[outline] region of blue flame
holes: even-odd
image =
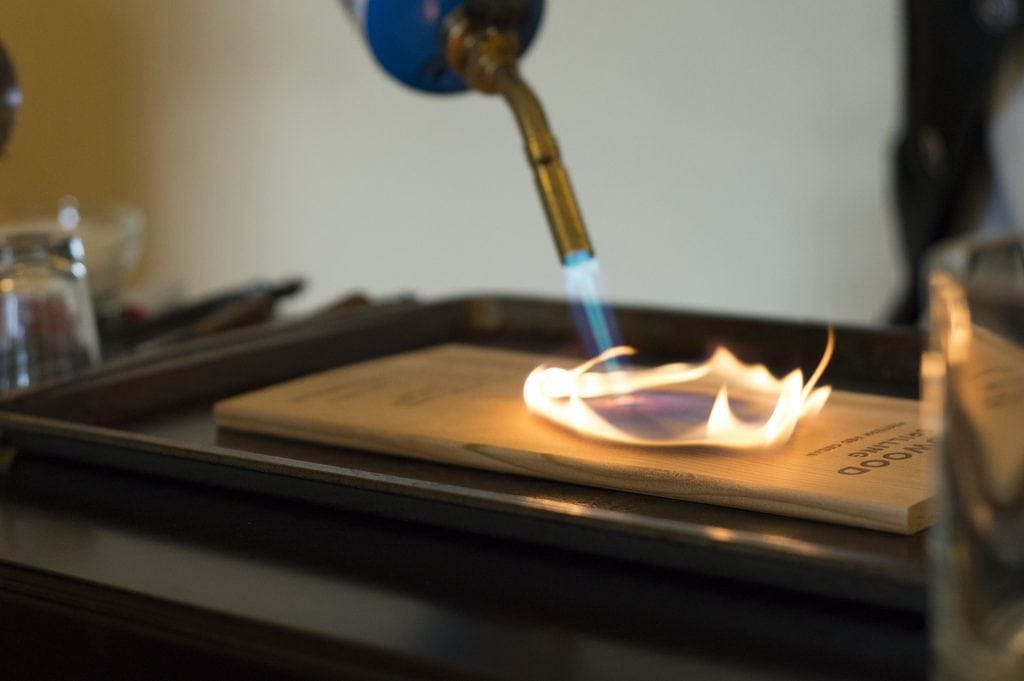
[[[565,285],[577,331],[588,356],[593,356],[622,343],[616,320],[613,311],[603,303],[599,264],[591,252],[581,250],[571,253],[565,258],[564,267]]]

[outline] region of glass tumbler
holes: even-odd
[[[77,236],[59,230],[0,232],[0,392],[24,388],[42,381],[68,376],[99,361],[99,344],[95,318],[86,277],[81,241]]]
[[[929,538],[931,576],[933,677],[940,680],[1005,681],[1024,679],[1024,234],[968,241],[946,248],[930,278],[930,344],[922,365],[924,400],[940,439],[938,521]]]

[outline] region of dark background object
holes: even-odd
[[[14,69],[0,42],[0,154],[2,154],[13,129],[17,112],[21,99],[21,94],[17,84]]]
[[[891,313],[891,321],[902,324],[914,324],[924,304],[921,261],[928,248],[942,239],[974,230],[992,185],[992,167],[985,140],[993,112],[991,105],[996,77],[1015,42],[1024,38],[1024,22],[1018,0],[906,0],[904,7],[905,55],[903,121],[897,149],[895,186],[907,270],[903,293]]]

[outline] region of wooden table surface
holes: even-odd
[[[19,454],[4,463],[0,487],[0,655],[3,679],[204,679],[391,679],[395,678],[812,680],[853,679],[923,679],[927,663],[923,616],[710,577],[638,566],[610,559],[228,491],[53,460],[43,454]]]

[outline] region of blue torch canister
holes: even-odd
[[[434,93],[446,93],[464,91],[468,87],[464,80],[450,68],[444,56],[445,18],[463,4],[464,0],[343,0],[346,6],[358,24],[376,59],[383,69],[402,83],[417,90]],[[519,29],[518,38],[521,51],[525,51],[535,36],[541,19],[543,0],[531,0],[529,19]]]

